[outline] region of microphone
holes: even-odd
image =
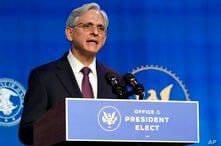
[[[125,93],[126,89],[121,85],[120,84],[117,79],[114,75],[113,73],[109,72],[108,71],[105,75],[105,78],[107,82],[112,88],[112,92],[120,97],[125,96]]]
[[[124,78],[124,80],[128,86],[132,87],[132,91],[127,93],[130,95],[134,94],[139,95],[139,99],[143,99],[144,95],[144,86],[141,84],[139,84],[133,74],[129,73],[126,73],[123,78]]]

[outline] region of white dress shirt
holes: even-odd
[[[82,87],[83,73],[81,71],[82,68],[85,67],[72,53],[70,49],[67,58],[69,62],[76,79],[78,85],[82,93]],[[96,57],[88,67],[90,68],[91,72],[89,74],[89,80],[92,87],[93,93],[95,100],[97,97],[97,85],[98,87],[97,82],[98,82],[97,78],[96,63]]]

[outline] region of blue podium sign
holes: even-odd
[[[96,100],[90,99],[66,98],[66,117],[66,141],[97,141],[132,142],[159,142],[194,143],[199,143],[199,116],[198,101],[158,101],[136,100],[120,100],[98,99]]]

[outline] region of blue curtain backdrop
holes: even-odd
[[[121,0],[115,1],[109,0],[94,0],[107,12],[110,22],[108,33],[107,41],[97,58],[106,64],[114,68],[123,74],[135,70],[139,67],[147,65],[156,65],[167,68],[177,75],[184,85],[188,92],[190,100],[194,100],[199,101],[200,113],[200,144],[195,145],[217,144],[221,145],[221,118],[220,114],[221,68],[221,0],[153,0]],[[21,83],[27,90],[27,81],[30,70],[35,67],[61,57],[65,51],[69,50],[69,44],[64,35],[65,23],[67,17],[73,8],[81,5],[86,2],[92,2],[88,0],[22,0],[0,0],[0,79],[5,78],[13,79]],[[22,145],[17,138],[18,126],[17,124],[13,126],[0,125],[0,145],[7,145],[11,146],[18,145]],[[0,114],[1,121],[4,120],[2,111]],[[144,83],[148,86],[148,81]]]

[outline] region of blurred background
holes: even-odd
[[[147,70],[149,66],[153,65],[157,69],[162,67],[161,72],[149,76],[143,81],[144,76],[140,77],[141,72],[137,74],[138,80],[144,84],[146,89],[150,85],[152,80],[154,88],[162,88],[163,82],[168,81],[161,73],[160,79],[157,75],[164,71],[172,71],[167,76],[176,74],[176,78],[181,82],[185,90],[175,91],[171,92],[171,99],[183,100],[187,100],[187,96],[179,97],[178,93],[188,93],[188,99],[195,101],[199,101],[200,131],[200,143],[195,145],[221,145],[221,115],[220,96],[221,86],[220,87],[221,78],[221,0],[215,0],[121,0],[115,1],[109,0],[96,0],[92,1],[88,0],[30,0],[0,0],[0,87],[5,85],[2,83],[4,78],[16,80],[26,89],[28,77],[31,69],[38,66],[60,58],[70,47],[64,33],[66,19],[71,11],[75,8],[89,2],[97,2],[108,14],[110,23],[108,31],[106,44],[96,58],[123,74],[127,72]],[[22,145],[18,139],[18,124],[8,126],[3,123],[12,115],[6,115],[0,110],[0,145],[9,146],[17,146]],[[156,80],[150,78],[155,76]],[[21,100],[16,102],[21,104]]]

